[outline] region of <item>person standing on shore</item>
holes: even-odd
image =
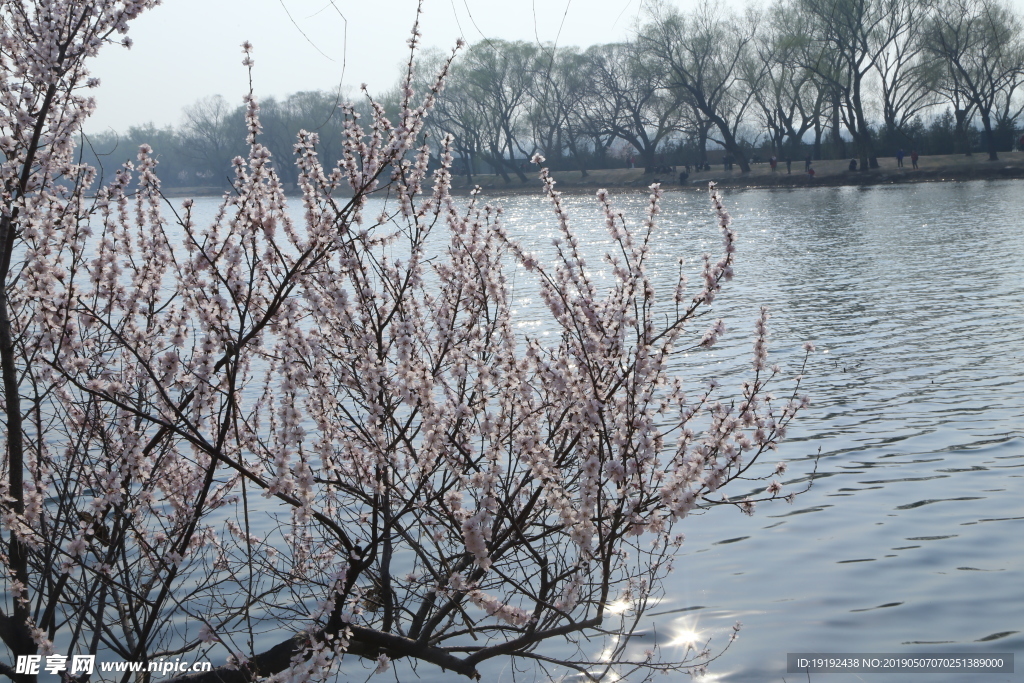
[[[812,158],[810,154],[808,154],[805,160],[805,172],[808,172],[810,169],[812,161]]]
[[[787,157],[785,161],[787,169],[787,174],[791,174],[791,165],[792,161],[790,157]]]
[[[897,162],[897,166],[902,169],[903,166],[903,161],[905,154],[904,150],[901,147],[897,152],[896,156]]]
[[[776,156],[772,155],[769,160],[771,171],[773,174],[776,170],[778,161]]]
[[[916,150],[912,150],[911,155],[912,167],[914,170],[918,170],[918,162],[919,156]]]

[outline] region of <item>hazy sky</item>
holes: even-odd
[[[363,81],[376,93],[392,87],[409,52],[406,44],[415,16],[416,0],[359,1],[333,0],[164,0],[164,4],[143,15],[131,25],[132,50],[108,45],[92,64],[91,71],[102,83],[94,92],[99,106],[85,128],[92,133],[110,129],[121,131],[132,125],[152,122],[159,126],[180,124],[182,108],[198,99],[219,94],[235,105],[249,88],[239,45],[246,39],[254,43],[254,85],[258,96],[281,96],[302,90],[331,89],[340,82],[356,90]],[[425,0],[421,24],[423,45],[451,49],[460,35],[472,44],[484,37],[549,42],[583,46],[625,39],[645,0]]]

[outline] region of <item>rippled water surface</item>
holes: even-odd
[[[732,191],[725,198],[740,238],[736,275],[715,306],[731,328],[718,349],[683,360],[682,371],[696,379],[720,375],[726,387],[747,364],[754,319],[761,303],[772,308],[773,351],[791,375],[795,373],[803,340],[813,340],[819,349],[809,362],[805,386],[814,404],[800,416],[779,454],[792,462],[786,478],[798,488],[820,448],[817,480],[794,504],[762,505],[752,519],[725,508],[685,520],[686,544],[655,620],[659,633],[691,636],[719,650],[736,619],[745,623],[739,639],[713,666],[705,681],[805,681],[806,674],[786,674],[786,652],[971,653],[1016,652],[1018,673],[1024,671],[1024,266],[1024,186],[1017,180],[883,187]],[[705,193],[667,193],[655,247],[656,279],[672,280],[678,255],[694,259],[720,245]],[[554,219],[543,197],[501,197],[510,231],[543,251],[554,234]],[[565,198],[591,263],[597,264],[609,242],[592,197]],[[1024,681],[1024,673],[991,675],[920,674],[908,678],[936,683],[960,681]],[[811,681],[904,681],[908,674],[814,674]],[[647,197],[640,193],[616,195],[616,204],[638,218]],[[536,328],[537,302],[525,293],[519,302],[522,326]],[[449,680],[445,675],[419,667],[424,680]],[[493,680],[513,680],[512,672],[496,667]]]
[[[792,369],[800,342],[813,339],[818,348],[807,369],[807,389],[814,400],[780,453],[793,461],[790,482],[799,479],[811,468],[808,459],[821,450],[815,486],[793,504],[763,505],[752,519],[725,509],[687,520],[685,549],[658,619],[661,631],[689,632],[720,646],[737,618],[745,624],[738,641],[713,666],[707,681],[806,681],[806,674],[786,674],[786,652],[1014,652],[1024,654],[1024,206],[1024,186],[1014,180],[884,187],[738,191],[725,194],[739,237],[737,275],[718,303],[734,333],[695,372],[742,367],[757,306],[771,306],[774,349]],[[717,247],[703,194],[668,193],[656,251],[671,274],[674,257]],[[543,203],[531,197],[504,200],[508,220],[529,234],[544,224]],[[605,239],[588,197],[571,197],[572,215],[594,241]],[[815,674],[812,681],[905,681],[907,674]],[[922,674],[928,681],[1024,680],[1024,673],[978,676]],[[616,202],[639,213],[645,197],[623,194]]]

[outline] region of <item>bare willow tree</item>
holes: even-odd
[[[794,158],[805,135],[814,129],[819,139],[827,96],[829,91],[821,79],[799,63],[800,34],[806,29],[806,18],[790,3],[780,1],[773,4],[766,13],[764,22],[744,65],[748,82],[760,78],[761,86],[752,90],[762,123],[774,148],[778,153]]]
[[[883,30],[890,22],[887,12],[886,0],[798,0],[799,9],[810,19],[808,30],[801,36],[800,64],[814,73],[828,84],[833,96],[832,111],[841,117],[857,149],[861,169],[878,168],[869,116],[869,82],[880,54],[886,50],[893,38]]]
[[[588,97],[592,96],[592,78],[587,57],[575,48],[558,48],[552,45],[545,46],[535,62],[535,73],[529,84],[531,98],[529,118],[535,142],[546,157],[560,159],[568,153],[583,178],[589,174],[581,154],[585,151]]]
[[[632,146],[639,155],[645,168],[653,171],[659,147],[680,130],[683,119],[683,105],[677,94],[669,88],[665,66],[635,40],[623,43],[594,46],[587,51],[589,66],[592,72],[592,96],[586,101],[588,121],[597,138],[602,134],[612,139],[618,138]]]
[[[640,42],[642,49],[654,55],[666,72],[666,85],[715,127],[718,135],[717,141],[733,157],[745,174],[750,168],[739,134],[755,92],[761,87],[765,68],[764,62],[749,60],[760,18],[753,10],[740,20],[727,17],[721,7],[711,2],[702,2],[696,9],[685,14],[658,4],[652,12],[651,21],[641,29]]]
[[[878,95],[882,111],[882,120],[890,135],[898,135],[910,142],[907,127],[919,114],[935,105],[939,97],[937,86],[942,76],[942,65],[932,58],[927,49],[923,34],[931,3],[924,0],[885,0],[883,7],[883,20],[878,29],[879,34],[888,38],[875,60],[879,86]]]
[[[469,97],[479,114],[480,130],[487,162],[502,176],[506,183],[511,182],[507,171],[512,171],[522,183],[527,182],[526,168],[533,149],[524,149],[524,144],[532,148],[533,141],[528,139],[527,117],[531,85],[537,73],[537,48],[529,43],[485,40],[468,48],[455,67],[456,77],[463,81],[465,96]]]
[[[925,42],[931,55],[940,60],[947,72],[947,90],[956,106],[958,131],[967,128],[960,120],[973,111],[981,117],[989,160],[998,160],[997,144],[993,128],[993,113],[998,114],[1000,104],[1009,118],[1014,94],[1024,82],[1024,27],[1019,16],[1009,7],[994,0],[949,0],[938,5],[927,24]]]
[[[233,156],[240,140],[230,126],[233,109],[222,96],[218,95],[198,100],[183,110],[183,124],[180,129],[183,146],[202,168],[202,173],[218,180],[227,176],[230,170],[223,162]]]
[[[484,107],[475,97],[466,73],[455,63],[450,70],[445,88],[438,98],[427,124],[427,133],[433,133],[436,140],[440,140],[447,136],[451,141],[452,150],[458,155],[454,168],[456,174],[464,174],[468,185],[472,186],[477,170],[477,160],[486,157],[484,138],[486,112]],[[422,90],[427,82],[427,73],[437,73],[448,57],[439,51],[432,51],[421,58],[418,84]]]
[[[200,224],[194,202],[166,203],[148,146],[91,196],[92,169],[72,163],[72,139],[91,103],[75,94],[85,78],[84,59],[147,4],[104,3],[3,4],[4,280],[0,314],[6,429],[2,527],[7,538],[0,634],[11,658],[0,671],[19,683],[37,680],[28,658],[68,674],[65,656],[117,657],[144,667],[119,677],[149,680],[148,662],[187,655],[227,662],[188,681],[318,681],[366,667],[380,673],[402,658],[477,679],[488,660],[513,658],[595,679],[706,666],[707,652],[636,651],[633,634],[673,564],[680,522],[695,510],[727,504],[752,513],[754,502],[781,496],[779,482],[729,500],[722,488],[773,475],[757,466],[805,402],[795,392],[778,401],[766,389],[779,370],[767,361],[767,311],[756,322],[752,367],[734,402],[718,400],[715,384],[696,389],[670,369],[680,353],[715,345],[722,321],[696,326],[732,274],[736,238],[717,192],[710,199],[724,243],[720,257],[705,256],[698,283],[690,292],[682,275],[662,300],[647,273],[662,193],[654,185],[642,224],[631,229],[603,191],[596,197],[613,244],[605,287],[586,264],[553,181],[541,172],[559,235],[552,259],[531,255],[507,235],[500,211],[473,197],[464,205],[450,196],[450,143],[443,141],[439,169],[429,175],[430,149],[420,136],[451,61],[417,102],[411,55],[394,121],[373,101],[364,126],[346,106],[342,158],[334,168],[321,164],[316,133],[301,132],[294,150],[303,220],[294,221],[261,133],[258,101],[246,96],[247,157],[234,159],[234,185],[210,223]],[[550,342],[515,328],[512,269],[533,272],[555,336]],[[605,658],[590,650],[594,641],[605,641]]]

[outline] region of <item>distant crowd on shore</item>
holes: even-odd
[[[660,165],[648,170],[648,173],[678,173],[678,183],[686,184],[692,174],[712,171],[711,163],[700,163],[675,166]],[[904,161],[909,157],[910,166],[908,170],[920,170],[920,164],[921,154],[915,149],[911,149],[909,155],[902,147],[895,153],[896,168],[901,169],[907,168]],[[771,173],[781,173],[781,166],[784,165],[786,175],[792,175],[793,161],[791,157],[780,158],[773,154],[767,161]],[[805,157],[803,173],[811,178],[815,177],[817,173],[812,156],[809,154]],[[722,161],[722,170],[727,171],[732,171],[737,161],[730,155],[725,155]],[[851,158],[847,167],[847,171],[856,172],[864,169],[857,158]],[[1024,152],[1024,134],[1019,139],[1019,150]],[[634,160],[631,156],[629,160],[629,167],[634,168]]]
[[[701,164],[682,164],[682,170],[678,170],[678,181],[681,185],[687,183],[691,173],[708,172],[713,169],[709,163],[705,162]],[[658,174],[663,173],[676,173],[679,167],[662,165],[653,167],[646,172]],[[811,155],[807,155],[804,161],[804,173],[812,178],[816,175]],[[736,160],[727,154],[723,161],[723,171],[732,171]],[[777,156],[772,155],[768,161],[772,173],[777,173],[780,161]],[[792,174],[792,159],[787,157],[781,162],[785,164],[787,176]],[[919,156],[915,149],[910,155],[914,170],[917,169]],[[897,155],[897,167],[903,167],[904,152],[901,148]],[[850,160],[849,171],[858,171],[858,162],[855,158]],[[628,161],[630,168],[634,168],[634,160],[631,156]]]

